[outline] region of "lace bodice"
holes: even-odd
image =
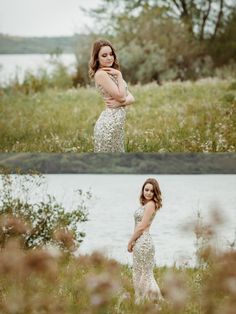
[[[143,217],[144,212],[144,208],[145,207],[141,206],[139,208],[135,210],[134,214],[135,226],[140,222],[141,222],[141,221]]]
[[[135,226],[140,222],[141,222],[142,219],[144,214],[145,208],[144,206],[140,206],[139,208],[135,210],[134,214]],[[151,222],[154,218],[155,216],[155,212],[151,218]],[[149,229],[148,227],[147,231]]]

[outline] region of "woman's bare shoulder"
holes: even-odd
[[[98,69],[95,74],[94,77],[96,80],[102,79],[106,77],[107,77],[107,75],[106,71],[102,70],[103,69]]]
[[[148,201],[145,205],[144,208],[149,211],[155,210],[155,202],[152,200]]]

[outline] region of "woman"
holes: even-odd
[[[140,197],[141,206],[134,212],[135,225],[135,229],[128,244],[128,251],[133,253],[133,281],[135,293],[135,302],[139,303],[145,300],[157,301],[162,299],[161,293],[153,274],[155,248],[152,239],[149,233],[149,229],[157,211],[161,208],[162,204],[161,192],[157,181],[153,178],[149,178],[143,184]]]
[[[89,77],[95,79],[95,84],[102,96],[106,105],[106,109],[102,112],[95,125],[94,132],[94,152],[124,152],[124,138],[125,108],[128,105],[134,102],[134,98],[127,88],[127,86],[122,76],[116,54],[114,48],[108,40],[101,39],[94,42],[91,53],[91,58],[89,64]]]

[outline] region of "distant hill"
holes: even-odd
[[[57,37],[24,37],[12,36],[0,34],[0,54],[43,54],[48,53],[46,54],[57,53],[73,53],[80,38],[80,36],[85,36],[77,34],[73,36]]]
[[[129,153],[125,154],[119,153],[110,154],[102,153],[94,154],[96,153],[0,153],[0,169],[9,169],[14,173],[17,168],[25,172],[32,170],[38,171],[42,173],[104,173],[143,174],[152,173],[161,174],[236,174],[236,154],[234,153],[147,153]]]

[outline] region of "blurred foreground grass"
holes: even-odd
[[[235,309],[236,301],[236,252],[232,251],[226,254],[214,255],[214,263],[207,267],[191,268],[160,267],[154,269],[155,276],[164,296],[165,300],[158,304],[147,302],[138,305],[134,303],[134,294],[132,284],[132,272],[129,266],[120,264],[113,260],[109,260],[100,254],[95,252],[91,255],[85,255],[77,257],[63,254],[55,249],[22,251],[18,241],[12,239],[0,253],[0,312],[7,314],[43,313],[52,314],[68,313],[73,314],[83,313],[90,314],[110,313],[115,314],[129,314],[158,313],[167,314],[171,313],[192,314],[206,314],[210,313],[233,314]],[[208,248],[208,258],[213,256]]]
[[[126,135],[126,151],[131,152],[230,152],[235,151],[236,121],[236,81],[230,79],[226,80],[216,79],[204,79],[194,82],[184,82],[166,83],[161,86],[154,84],[131,86],[130,89],[136,100],[135,104],[127,108]],[[94,88],[81,88],[64,90],[50,88],[37,92],[29,92],[25,93],[13,88],[1,89],[0,116],[0,152],[93,152],[93,127],[104,106],[100,97]]]

